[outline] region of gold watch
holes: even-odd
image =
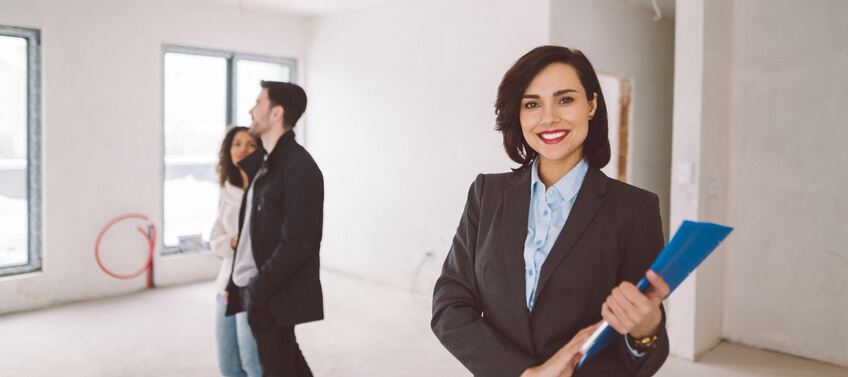
[[[637,339],[628,334],[628,338],[633,342],[631,344],[636,351],[645,351],[654,348],[656,344],[657,336],[655,335]]]

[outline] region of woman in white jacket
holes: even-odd
[[[230,317],[225,316],[227,301],[226,288],[233,264],[234,252],[238,239],[238,218],[243,194],[248,185],[248,177],[236,164],[255,150],[260,147],[261,141],[249,135],[246,127],[237,127],[233,126],[227,132],[220,150],[217,170],[221,187],[218,217],[211,232],[210,241],[211,249],[223,259],[216,281],[217,296],[216,313],[216,334],[219,368],[223,376],[230,377],[242,376],[257,377],[262,375],[255,342],[247,322],[246,314],[242,312]]]

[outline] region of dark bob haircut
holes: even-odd
[[[223,187],[225,182],[229,181],[233,185],[240,188],[244,187],[244,183],[239,169],[232,160],[230,151],[236,134],[240,132],[248,132],[248,127],[230,126],[230,128],[226,133],[219,152],[219,160],[216,169],[219,176],[219,184]],[[261,139],[250,136],[256,141],[257,149],[262,149]]]
[[[268,90],[268,96],[271,103],[271,107],[278,106],[282,106],[284,110],[283,122],[285,127],[293,128],[306,109],[307,99],[305,92],[300,86],[291,83],[270,81],[261,81],[261,87]]]
[[[577,72],[579,79],[585,90],[589,101],[593,100],[593,94],[597,93],[597,108],[589,124],[588,134],[583,144],[583,154],[590,167],[600,169],[610,161],[610,146],[608,136],[608,124],[606,103],[597,76],[591,64],[584,54],[578,50],[557,46],[541,46],[532,50],[520,58],[505,74],[499,86],[495,107],[496,121],[496,129],[502,133],[504,148],[511,159],[521,165],[520,170],[530,166],[538,154],[528,144],[524,138],[519,116],[522,96],[531,82],[541,70],[553,63],[563,63],[573,67]]]

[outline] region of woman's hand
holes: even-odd
[[[235,250],[237,248],[238,242],[238,237],[236,236],[234,236],[231,240],[230,244],[231,248]]]
[[[596,323],[579,331],[572,339],[555,354],[543,364],[535,367],[528,368],[520,377],[570,377],[579,362],[582,355],[578,353],[580,348],[585,341],[596,329],[599,323]]]
[[[634,285],[628,282],[624,282],[614,289],[602,306],[602,318],[620,334],[629,334],[634,338],[642,338],[652,336],[656,334],[662,319],[662,315],[659,307],[662,301],[671,291],[662,278],[650,269],[646,275],[650,285],[643,294]]]

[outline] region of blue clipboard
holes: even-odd
[[[680,227],[672,239],[663,249],[650,268],[658,274],[669,286],[672,293],[689,274],[697,268],[726,237],[734,229],[729,227],[711,223],[687,221],[687,219]],[[621,335],[604,321],[592,335],[581,345],[580,353],[584,355],[577,367],[579,369],[587,359],[611,344]],[[650,284],[644,276],[637,285],[638,289],[643,290]]]

